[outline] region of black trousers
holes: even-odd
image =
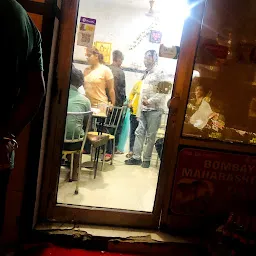
[[[162,155],[162,151],[164,142],[164,138],[159,138],[155,143],[155,147],[157,152],[160,159],[161,160]]]
[[[2,234],[4,221],[5,213],[5,207],[7,191],[9,180],[9,178],[11,173],[12,172],[8,169],[4,170],[0,170],[0,234]]]
[[[120,120],[116,133],[115,140],[115,147],[117,147],[119,142],[120,136],[122,131],[124,120],[124,116],[125,118],[124,114]]]
[[[130,148],[130,152],[133,152],[133,150],[135,139],[135,131],[137,128],[139,123],[137,119],[136,115],[131,114],[130,117],[130,142],[129,146]]]

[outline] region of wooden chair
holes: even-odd
[[[115,152],[115,138],[117,130],[125,108],[126,108],[125,106],[121,107],[118,107],[114,106],[111,111],[109,110],[107,119],[105,120],[104,127],[112,130],[112,134],[102,133],[103,136],[109,136],[109,138],[108,139],[113,141],[113,148],[112,153],[111,164],[112,166]],[[94,136],[98,135],[98,132],[94,131],[93,131],[88,132],[88,136]],[[105,158],[105,155],[103,155],[103,158]]]
[[[101,172],[102,171],[104,167],[105,159],[106,147],[109,139],[109,135],[107,134],[94,134],[94,132],[88,132],[87,140],[91,143],[91,161],[93,161],[94,176],[94,180],[96,178],[97,172],[98,163],[100,151],[100,150],[103,146],[103,160],[101,168]],[[93,159],[93,149],[95,149],[94,160]]]
[[[62,153],[63,156],[70,155],[71,155],[70,175],[69,179],[70,183],[72,181],[74,162],[74,155],[75,153],[79,154],[79,158],[78,177],[77,185],[75,193],[77,194],[78,192],[78,187],[80,176],[82,156],[83,151],[87,136],[89,127],[91,122],[92,112],[93,111],[89,111],[87,112],[68,112],[67,115],[65,132],[64,141],[64,145]]]

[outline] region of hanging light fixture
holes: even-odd
[[[153,8],[155,1],[154,0],[150,0],[149,2],[150,4],[150,8],[149,13],[153,13]]]
[[[149,1],[150,7],[150,8],[148,12],[145,14],[148,16],[153,16],[154,11],[153,10],[153,5],[154,7],[155,0],[151,0]]]

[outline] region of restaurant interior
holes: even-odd
[[[153,210],[161,160],[161,152],[163,145],[169,110],[168,103],[171,96],[184,20],[189,14],[189,9],[185,0],[159,0],[155,1],[139,0],[128,1],[104,0],[80,0],[74,46],[73,60],[67,108],[66,125],[62,151],[57,202],[64,204],[148,212]],[[161,107],[156,106],[157,111],[150,105],[144,105],[144,98],[140,99],[143,90],[148,93],[146,86],[154,81],[152,98],[156,95],[161,95]],[[120,73],[125,75],[125,95],[121,103],[117,101],[120,93],[116,88]],[[135,148],[139,140],[141,144],[141,155],[150,160],[138,164],[135,160]],[[142,116],[137,113],[133,114],[135,97],[143,103],[138,103],[137,111],[149,116],[144,126],[140,122]],[[85,98],[88,104],[84,103],[85,109],[71,107],[71,103],[76,104],[72,95],[81,101]],[[98,81],[97,85],[102,86],[102,79],[106,79],[106,87],[96,92],[94,81]],[[135,88],[141,82],[141,91],[131,99],[131,95]],[[115,104],[113,104],[112,92],[110,83],[111,77],[113,82],[115,91]],[[139,139],[138,125],[145,133],[142,143]],[[96,64],[102,69],[95,73],[94,64],[103,56],[103,61]],[[120,57],[121,64],[116,69],[115,54]],[[154,116],[150,116],[153,112],[160,113],[156,120]],[[131,148],[131,136],[134,141],[133,152]],[[137,164],[130,164],[132,158]],[[97,79],[92,76],[92,72],[97,75]],[[102,99],[107,95],[107,103]],[[79,77],[83,79],[83,83],[78,81]],[[80,135],[76,137],[78,127]],[[97,101],[96,96],[102,100]],[[132,124],[131,114],[134,118]],[[149,65],[148,58],[152,61]],[[152,132],[149,127],[154,127]],[[200,75],[196,71],[195,76]],[[71,129],[72,123],[75,128]]]

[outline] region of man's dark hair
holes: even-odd
[[[151,56],[156,64],[158,61],[158,55],[156,51],[154,50],[149,50],[145,52],[145,56]]]
[[[74,86],[78,88],[82,85],[84,84],[84,76],[82,72],[76,68],[74,67],[76,66],[72,65],[71,76],[70,83]]]
[[[124,56],[122,52],[118,50],[114,50],[116,51],[113,51],[112,55],[113,57],[113,61],[117,61],[118,59],[122,59],[123,61],[124,57]]]

